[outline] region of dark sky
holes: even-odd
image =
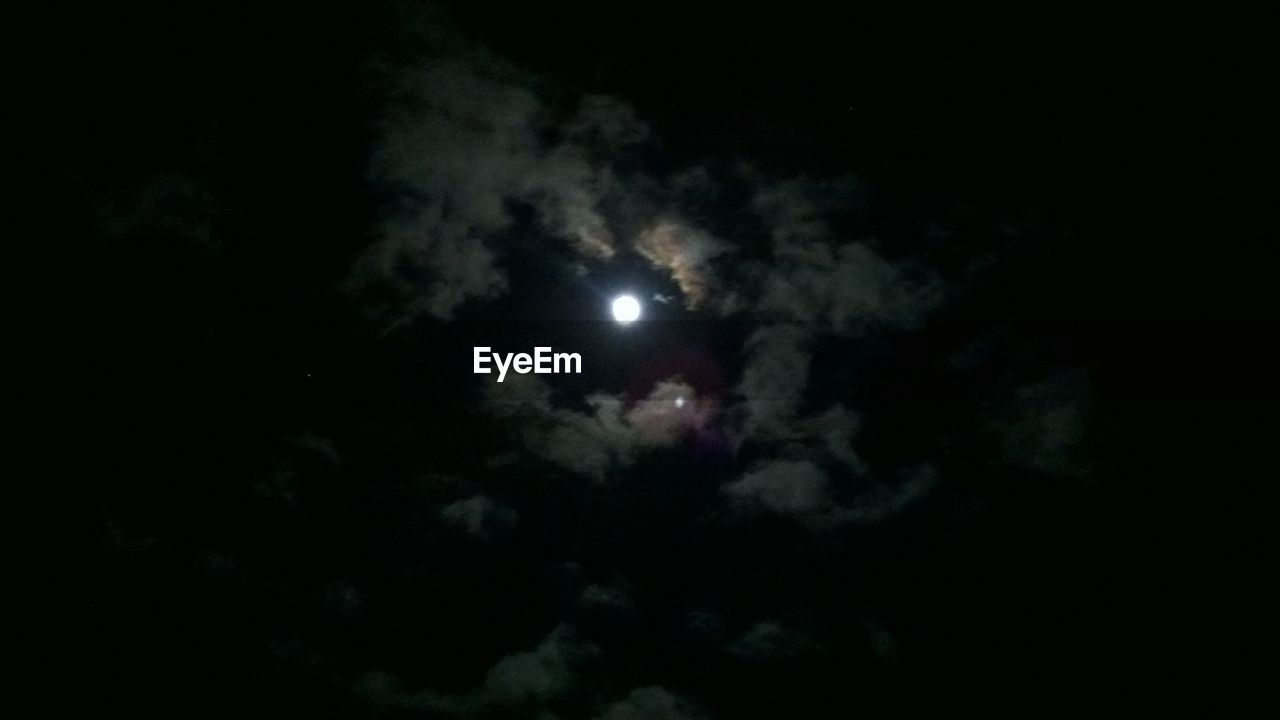
[[[60,322],[86,369],[73,382],[86,407],[67,436],[78,470],[67,490],[87,512],[87,551],[69,611],[78,652],[67,683],[111,712],[332,717],[659,720],[831,717],[919,699],[959,677],[976,696],[1018,687],[1112,688],[1153,653],[1133,520],[1136,491],[1119,462],[1134,315],[1123,307],[1143,255],[1118,213],[1154,150],[1148,100],[1169,80],[1132,49],[1134,27],[1069,18],[891,18],[866,11],[790,7],[697,13],[683,7],[374,3],[267,10],[214,3],[94,10],[59,33],[40,72],[43,234],[87,249],[64,279],[80,298]],[[546,345],[583,356],[581,375],[474,375],[472,347],[513,354]],[[608,303],[625,291],[642,300],[645,315],[627,327],[612,321]]]

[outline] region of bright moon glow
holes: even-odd
[[[639,302],[633,297],[629,295],[623,295],[615,299],[612,304],[612,312],[615,319],[619,322],[625,324],[630,323],[638,319],[641,312],[641,308]]]
[[[685,403],[684,397],[677,397],[675,401],[676,408],[682,408]]]

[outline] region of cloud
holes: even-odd
[[[586,95],[575,113],[563,119],[538,95],[539,79],[489,54],[456,41],[442,41],[436,33],[432,49],[410,59],[376,63],[385,97],[370,174],[375,191],[384,199],[376,241],[357,259],[347,286],[388,330],[425,315],[449,321],[467,301],[489,299],[507,292],[508,280],[500,265],[502,235],[514,225],[513,202],[534,208],[544,229],[590,259],[610,259],[617,250],[612,229],[600,211],[601,201],[620,187],[611,161],[648,137],[648,131],[627,105],[608,97]]]
[[[648,396],[638,401],[626,414],[627,423],[635,430],[638,443],[649,446],[665,446],[672,445],[686,435],[704,426],[708,421],[713,411],[712,402],[708,399],[699,397],[693,387],[679,380],[667,380],[656,383]]]
[[[624,699],[610,705],[598,716],[596,720],[697,720],[705,717],[698,708],[688,701],[661,687],[651,686],[635,689]]]
[[[493,666],[486,676],[483,686],[483,694],[486,701],[504,705],[513,705],[531,701],[545,701],[563,694],[569,690],[575,677],[575,666],[598,655],[598,650],[590,644],[579,640],[571,627],[562,624],[547,635],[535,649],[506,657]]]
[[[779,182],[756,175],[753,208],[767,226],[770,238],[769,263],[757,266],[751,276],[755,291],[743,294],[757,299],[747,312],[761,323],[745,342],[746,363],[736,389],[741,401],[734,414],[741,419],[739,442],[780,448],[789,459],[764,465],[727,487],[736,505],[801,517],[809,524],[835,524],[857,515],[853,508],[835,504],[823,463],[837,463],[854,478],[866,478],[871,471],[854,447],[861,420],[857,412],[837,403],[816,414],[805,414],[804,406],[814,343],[824,336],[859,337],[874,328],[915,330],[941,297],[937,281],[928,273],[884,258],[868,242],[840,241],[835,217],[858,213],[858,185],[845,179],[820,182],[803,179]]]
[[[815,529],[827,529],[845,524],[877,522],[899,512],[927,494],[937,482],[936,473],[931,466],[923,465],[906,472],[897,484],[890,485],[862,480],[854,487],[837,493],[827,473],[815,463],[808,460],[772,460],[761,465],[721,488],[735,509],[744,514],[764,513],[789,517]]]
[[[743,635],[726,647],[726,651],[736,656],[752,660],[770,660],[795,656],[813,650],[817,645],[813,637],[801,631],[786,627],[774,621],[763,621],[752,626]]]
[[[767,325],[755,331],[746,342],[748,357],[737,392],[744,398],[745,417],[742,424],[746,437],[769,440],[784,439],[795,435],[794,419],[798,410],[807,384],[811,357],[807,348],[811,333],[799,326],[790,324]]]
[[[853,447],[853,442],[861,426],[861,415],[839,404],[835,404],[822,413],[800,421],[799,425],[804,435],[817,439],[828,457],[842,464],[855,475],[867,475],[870,469]]]
[[[847,176],[822,179],[799,177],[781,180],[766,177],[758,172],[749,170],[747,174],[755,189],[751,199],[751,209],[768,224],[774,244],[801,243],[817,240],[827,241],[833,235],[832,218],[835,214],[860,215],[864,205],[864,195],[861,184],[856,179]]]
[[[852,523],[857,524],[878,522],[898,513],[927,496],[939,482],[937,470],[929,463],[923,463],[900,472],[895,484],[877,483],[871,487],[861,489],[848,503],[837,508],[830,518],[837,523]]]
[[[320,602],[324,608],[341,615],[352,615],[360,611],[364,603],[363,595],[355,585],[346,581],[339,580],[331,583],[322,590],[320,596]]]
[[[597,154],[614,152],[619,148],[638,146],[651,139],[651,130],[637,116],[632,106],[609,96],[590,94],[583,97],[574,118],[566,124],[566,137],[576,146]]]
[[[672,220],[661,220],[651,227],[641,232],[635,243],[635,249],[655,266],[669,272],[685,297],[685,304],[690,309],[697,309],[705,303],[716,282],[710,264],[712,259],[729,250],[729,246],[706,232]]]
[[[580,606],[589,609],[599,609],[617,611],[630,611],[635,609],[629,588],[625,582],[617,581],[610,585],[591,584],[586,587],[581,594],[578,602]]]
[[[550,389],[542,380],[529,375],[518,375],[501,384],[493,383],[486,388],[485,404],[496,416],[510,420],[529,452],[575,474],[603,481],[613,469],[629,467],[641,451],[672,445],[705,422],[710,412],[709,404],[696,396],[692,387],[673,379],[657,383],[649,395],[628,409],[620,396],[598,393],[587,396],[584,400],[586,411],[554,406]]]
[[[712,610],[698,609],[689,612],[687,616],[687,622],[689,630],[696,635],[706,638],[718,638],[724,633],[724,622],[718,613]]]
[[[490,668],[481,684],[469,692],[457,695],[427,690],[412,692],[405,689],[401,680],[387,673],[377,671],[364,673],[355,685],[356,694],[372,705],[460,718],[488,718],[495,709],[536,708],[569,692],[576,681],[578,668],[600,653],[595,646],[579,639],[571,626],[560,625],[551,632],[533,650],[507,655]]]
[[[528,428],[525,432],[527,446],[542,457],[572,472],[602,481],[612,467],[627,467],[633,462],[637,445],[635,431],[625,422],[623,401],[619,398],[605,394],[593,394],[585,399],[588,412],[560,409],[553,412],[544,426]]]
[[[875,324],[912,328],[940,298],[936,278],[910,263],[890,261],[877,252],[869,241],[849,238],[849,220],[860,217],[864,200],[859,183],[851,178],[775,180],[756,173],[750,177],[755,186],[751,207],[766,227],[770,240],[769,262],[763,274],[756,312],[768,317],[815,325],[820,331],[855,336]]]
[[[1094,397],[1093,384],[1085,371],[1061,371],[1039,382],[1020,385],[1000,404],[992,424],[1000,439],[1003,456],[1007,462],[1056,477],[1088,477],[1094,472],[1094,454],[1089,446]]]
[[[543,416],[554,412],[551,387],[542,379],[530,374],[513,373],[502,383],[487,384],[484,393],[484,404],[494,415],[504,418],[525,419]]]
[[[636,443],[634,432],[625,421],[623,401],[618,397],[600,393],[591,395],[584,399],[587,411],[557,407],[552,404],[550,387],[540,379],[530,375],[516,375],[503,384],[490,384],[485,391],[485,406],[500,418],[508,419],[528,450],[537,456],[576,474],[602,481],[612,467],[630,465]]]
[[[804,461],[777,460],[766,464],[755,470],[747,473],[740,479],[724,486],[723,491],[739,507],[765,510],[773,513],[804,518],[824,515],[833,508],[828,479],[825,473],[812,462]]]
[[[584,93],[568,113],[561,100],[550,101],[547,81],[441,32],[427,33],[430,49],[412,57],[378,63],[383,108],[370,173],[376,195],[383,199],[377,239],[356,262],[348,286],[389,329],[425,315],[449,321],[466,302],[496,297],[508,291],[502,244],[515,221],[513,206],[532,207],[543,229],[588,260],[604,261],[629,248],[670,274],[691,310],[712,304],[724,313],[743,306],[742,297],[754,297],[753,310],[771,322],[809,323],[826,332],[856,334],[872,323],[911,325],[931,302],[931,284],[902,271],[863,242],[836,241],[828,215],[857,206],[858,186],[847,179],[778,181],[750,172],[755,189],[750,206],[765,226],[773,245],[762,277],[744,286],[741,279],[718,279],[711,263],[734,248],[708,229],[685,221],[695,191],[716,186],[705,167],[688,168],[663,179],[640,172],[637,149],[651,145],[653,135],[631,106],[614,97]]]
[[[887,260],[865,243],[852,242],[836,245],[817,240],[788,240],[774,243],[773,265],[765,277],[756,312],[765,318],[800,323],[834,335],[859,336],[874,326],[914,329],[938,300],[938,290],[931,281],[912,279],[903,269]]]
[[[506,291],[506,277],[496,266],[489,240],[512,223],[504,199],[513,193],[512,175],[524,172],[538,143],[536,132],[540,104],[536,96],[520,83],[516,74],[455,58],[436,58],[422,66],[399,68],[371,165],[375,185],[392,195],[383,212],[379,240],[358,260],[352,282],[373,311],[392,326],[424,314],[448,320],[466,299],[493,297]]]
[[[468,300],[498,297],[507,290],[507,277],[494,265],[494,253],[469,230],[453,232],[446,228],[428,228],[414,210],[408,210],[409,217],[385,221],[381,231],[382,239],[364,253],[357,263],[349,286],[360,295],[369,314],[389,331],[425,315],[445,320],[452,319],[460,306]]]
[[[462,529],[472,536],[486,538],[495,532],[507,529],[516,522],[518,515],[514,509],[501,507],[491,499],[483,495],[478,495],[449,504],[442,508],[439,514],[442,520],[448,524]]]
[[[338,473],[342,462],[341,455],[329,441],[308,433],[287,438],[276,452],[268,472],[254,483],[253,489],[256,496],[267,503],[283,507],[295,507],[308,493],[332,478]]]
[[[877,481],[854,445],[862,423],[860,413],[837,402],[816,413],[805,408],[813,348],[822,337],[857,338],[875,329],[916,330],[941,299],[940,284],[932,274],[907,261],[892,261],[879,253],[870,241],[844,240],[850,217],[860,213],[859,185],[849,179],[776,181],[755,173],[752,207],[769,232],[768,262],[757,263],[739,280],[745,289],[740,296],[756,298],[745,313],[760,323],[743,344],[746,360],[736,391],[741,400],[730,415],[738,419],[737,443],[777,453],[777,459],[762,462],[722,489],[734,508],[743,513],[766,513],[790,517],[813,528],[829,528],[849,523],[872,522],[897,512],[932,487],[932,472],[909,471],[891,482]]]

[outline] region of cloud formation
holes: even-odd
[[[628,585],[624,582],[619,580],[609,585],[593,584],[586,586],[579,597],[578,604],[585,609],[607,610],[616,612],[636,610]]]
[[[730,250],[728,245],[703,230],[670,220],[663,220],[640,233],[635,243],[635,249],[655,266],[667,270],[683,294],[686,307],[692,310],[697,309],[705,304],[712,292],[715,281],[710,263],[717,256]]]
[[[813,637],[804,632],[783,625],[775,621],[762,621],[748,628],[743,635],[726,647],[726,651],[733,655],[750,660],[765,661],[796,656],[812,650],[818,645]]]
[[[374,185],[385,198],[376,242],[358,259],[348,284],[383,327],[394,328],[424,315],[449,321],[467,300],[493,298],[507,291],[508,281],[500,262],[502,237],[514,225],[513,203],[533,207],[545,232],[571,244],[583,257],[606,260],[618,250],[614,233],[598,206],[618,184],[608,159],[647,138],[648,131],[627,106],[611,98],[587,95],[568,119],[560,119],[535,90],[537,79],[479,49],[453,44],[403,61],[383,63],[386,107],[370,169]]]
[[[938,481],[933,467],[926,465],[911,469],[894,484],[874,483],[860,479],[850,488],[837,488],[824,470],[812,461],[781,459],[767,462],[746,473],[738,480],[721,487],[734,509],[745,515],[764,513],[791,518],[815,529],[827,529],[845,524],[876,522],[900,511],[927,494]]]
[[[626,422],[634,429],[639,444],[654,447],[671,445],[706,424],[715,410],[711,399],[700,397],[692,386],[680,380],[670,379],[656,383],[647,397],[638,401],[626,413]]]
[[[469,692],[462,694],[441,693],[432,690],[408,691],[397,677],[381,672],[366,672],[358,682],[356,691],[366,702],[380,707],[431,713],[435,715],[454,718],[486,718],[496,711],[508,712],[514,709],[543,708],[546,703],[569,692],[577,679],[578,668],[598,655],[600,651],[593,645],[580,639],[571,626],[561,625],[545,636],[536,648],[504,657],[491,667],[480,684]]]
[[[737,507],[762,509],[773,513],[814,520],[824,517],[832,510],[833,504],[827,474],[811,461],[776,460],[743,475],[741,479],[723,486],[723,491]]]
[[[762,295],[755,309],[764,317],[781,319],[813,326],[830,334],[858,336],[874,325],[910,329],[919,323],[925,311],[936,303],[936,291],[932,285],[912,280],[898,267],[861,242],[851,242],[835,245],[819,241],[783,241],[775,244],[773,257],[775,265],[765,278]]]
[[[650,686],[635,689],[624,699],[610,705],[598,716],[596,720],[698,720],[705,717],[693,704],[661,687]]]
[[[573,629],[562,624],[547,635],[535,649],[506,657],[493,666],[486,675],[481,693],[484,703],[515,705],[530,701],[545,701],[563,694],[571,688],[576,674],[575,668],[583,662],[598,655],[598,651],[594,646],[579,639]]]
[[[798,431],[794,423],[808,380],[811,357],[808,349],[811,333],[798,325],[790,324],[766,325],[756,331],[748,338],[745,348],[749,357],[737,389],[744,400],[743,434],[748,438],[766,440],[779,440],[794,437]]]
[[[501,384],[493,384],[486,388],[486,406],[497,415],[512,420],[527,449],[535,455],[575,474],[602,482],[613,469],[629,467],[643,450],[674,445],[706,421],[712,409],[707,401],[698,397],[692,386],[674,379],[658,382],[647,396],[628,409],[621,396],[599,393],[584,398],[585,411],[554,406],[550,388],[542,380],[531,375],[518,375]]]
[[[445,523],[461,529],[475,537],[486,538],[499,531],[507,529],[516,522],[518,515],[514,509],[501,507],[489,497],[482,495],[477,495],[458,501],[441,508],[439,515]]]
[[[1090,433],[1094,399],[1093,385],[1088,374],[1080,369],[1059,372],[1045,379],[1016,387],[1009,397],[1003,399],[991,424],[998,435],[1004,459],[1009,463],[1057,477],[1088,477],[1095,471]]]

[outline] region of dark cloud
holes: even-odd
[[[356,693],[369,704],[386,708],[424,712],[452,718],[488,718],[492,713],[519,710],[545,711],[546,703],[571,691],[578,676],[578,668],[598,655],[599,651],[595,646],[580,639],[571,627],[563,625],[553,630],[534,649],[505,656],[490,668],[479,685],[466,694],[450,694],[431,690],[411,691],[405,689],[403,682],[394,676],[383,672],[368,672],[361,677],[356,688]]]
[[[758,266],[749,295],[757,299],[749,310],[762,324],[748,339],[745,348],[748,358],[739,390],[746,399],[747,436],[775,439],[797,431],[793,421],[807,385],[812,341],[823,335],[858,337],[873,328],[914,328],[941,299],[938,281],[926,271],[890,262],[865,242],[839,240],[830,218],[841,211],[848,213],[856,185],[850,181],[819,182],[804,180],[774,181],[757,174],[754,207],[771,236],[768,264]]]
[[[746,351],[749,357],[737,389],[744,399],[745,417],[743,423],[743,432],[747,438],[770,440],[788,439],[796,434],[795,421],[808,381],[811,358],[807,346],[812,334],[798,325],[780,324],[766,326],[755,331],[747,340]]]
[[[933,466],[926,463],[901,470],[892,483],[880,482],[862,490],[845,505],[838,508],[835,513],[835,519],[840,522],[861,523],[874,523],[901,512],[928,495],[939,483],[938,473]]]
[[[580,606],[589,609],[605,610],[616,612],[627,612],[634,611],[635,607],[630,587],[625,581],[617,580],[607,585],[591,584],[584,588],[578,600]]]
[[[321,605],[328,610],[343,615],[353,615],[360,611],[364,603],[364,596],[355,585],[349,582],[339,580],[329,584],[321,591],[320,598]]]
[[[1053,476],[1087,478],[1093,474],[1094,440],[1092,435],[1095,392],[1089,375],[1080,369],[1060,372],[1044,380],[1017,386],[999,410],[993,425],[999,436],[1005,458],[1011,463]]]
[[[830,516],[834,506],[828,478],[825,472],[814,463],[808,461],[776,460],[768,463],[743,475],[741,479],[724,486],[723,491],[736,506],[749,509],[758,509],[799,518],[814,522],[821,522]]]
[[[760,661],[782,660],[809,652],[817,647],[817,642],[810,634],[797,629],[785,626],[775,621],[762,621],[751,626],[738,638],[726,647],[726,651],[733,655],[746,659]]]
[[[501,384],[494,383],[486,392],[486,405],[499,416],[514,422],[526,448],[536,456],[571,472],[600,481],[604,480],[612,468],[628,466],[633,460],[638,441],[635,431],[626,421],[623,401],[618,397],[600,393],[591,395],[584,399],[587,410],[583,411],[553,406],[550,388],[541,380],[531,375],[518,375]]]
[[[910,279],[901,269],[881,256],[865,243],[849,242],[834,247],[826,242],[780,242],[774,249],[775,265],[767,276],[757,309],[764,317],[777,318],[814,325],[823,330],[838,335],[860,335],[872,326],[913,327],[919,323],[925,311],[937,303],[936,289],[931,285]]]
[[[569,243],[585,257],[601,261],[614,256],[618,244],[598,205],[615,190],[618,182],[607,158],[645,140],[649,133],[627,105],[608,97],[585,95],[576,112],[561,120],[537,92],[538,79],[479,49],[454,45],[382,67],[389,87],[386,111],[372,165],[372,179],[387,195],[378,240],[357,262],[350,284],[380,321],[391,328],[424,315],[448,321],[467,300],[492,298],[507,291],[508,280],[500,262],[502,234],[514,225],[511,203],[525,203],[537,209],[545,231]]]
[[[598,716],[596,720],[697,720],[705,717],[693,704],[661,687],[650,686],[635,689],[624,699],[610,705]]]
[[[885,259],[868,241],[841,237],[833,221],[836,216],[856,212],[854,184],[850,181],[817,182],[801,179],[777,182],[760,177],[753,205],[771,234],[771,260],[764,274],[755,310],[764,318],[798,323],[837,335],[859,335],[874,326],[915,328],[927,311],[938,304],[941,294],[936,279],[922,268]]]
[[[311,434],[306,433],[286,439],[277,451],[269,471],[254,484],[255,494],[266,502],[288,507],[294,506],[303,495],[329,483],[336,476],[341,464],[341,456],[331,442]]]
[[[861,427],[861,416],[837,403],[820,414],[805,419],[800,422],[802,432],[805,436],[815,438],[827,457],[842,464],[846,470],[856,476],[863,476],[869,473],[868,466],[854,448],[854,441]]]
[[[428,32],[431,51],[376,64],[387,103],[371,177],[387,196],[378,240],[357,263],[350,284],[384,325],[393,327],[424,315],[448,321],[467,300],[492,298],[505,292],[509,281],[502,265],[504,234],[513,227],[512,203],[535,207],[545,232],[569,243],[585,260],[606,261],[629,248],[670,274],[691,310],[707,306],[729,313],[748,305],[767,321],[805,324],[824,332],[855,335],[874,323],[910,326],[936,301],[937,292],[926,272],[907,273],[863,242],[837,238],[828,216],[858,206],[858,185],[848,179],[779,181],[752,170],[744,176],[757,187],[750,204],[772,239],[765,271],[747,287],[716,272],[711,264],[734,249],[707,227],[681,219],[682,204],[718,183],[704,166],[691,166],[662,178],[640,171],[631,160],[632,151],[654,137],[629,104],[612,97],[584,93],[572,113],[549,99],[546,81],[481,49]]]
[[[816,529],[826,529],[848,523],[863,523],[876,522],[904,509],[927,494],[937,484],[936,472],[928,465],[909,470],[894,484],[872,483],[860,480],[850,489],[837,487],[823,468],[809,460],[772,460],[742,475],[740,479],[722,486],[722,490],[735,508],[746,513],[763,512],[792,518]]]
[[[498,662],[486,675],[483,686],[485,700],[503,704],[518,704],[529,700],[543,701],[562,695],[572,687],[578,665],[598,655],[598,651],[593,645],[579,639],[569,626],[560,626],[547,635],[535,650],[509,656]]]
[[[744,344],[746,359],[736,390],[739,397],[737,436],[740,444],[778,455],[777,459],[763,462],[723,489],[734,505],[794,517],[813,527],[826,527],[881,518],[916,496],[916,484],[906,483],[894,490],[870,479],[872,470],[856,448],[863,414],[839,402],[815,413],[806,408],[815,349],[826,338],[860,339],[875,333],[913,332],[942,300],[941,281],[918,262],[888,260],[867,240],[846,240],[848,219],[863,212],[860,184],[848,179],[778,181],[754,172],[753,208],[769,234],[769,260],[741,276],[742,296],[755,298],[745,312],[758,323]],[[838,476],[852,480],[833,485],[830,474],[838,468]]]
[[[717,640],[724,632],[724,623],[719,613],[711,610],[701,609],[689,612],[686,618],[689,630],[696,636]]]
[[[514,525],[519,514],[513,509],[500,506],[488,496],[476,495],[444,506],[439,513],[442,520],[448,524],[461,529],[475,537],[486,538],[497,532],[504,531]]]
[[[494,383],[486,391],[486,405],[498,416],[515,422],[526,446],[534,455],[576,474],[602,482],[612,470],[630,466],[641,452],[654,448],[670,446],[706,421],[711,408],[690,386],[677,380],[658,382],[648,395],[628,409],[621,396],[598,393],[585,397],[586,411],[553,406],[550,387],[533,375],[518,375],[500,384]]]

